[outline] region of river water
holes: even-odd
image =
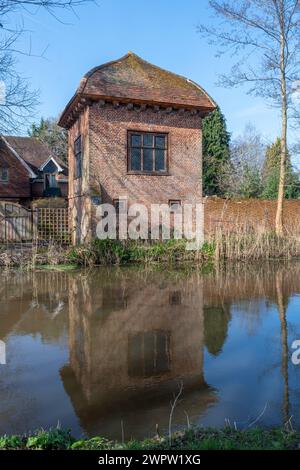
[[[226,423],[242,429],[256,425],[283,425],[288,421],[295,427],[300,427],[300,367],[293,358],[293,342],[300,339],[300,262],[283,264],[271,263],[252,266],[236,265],[219,272],[201,273],[193,269],[101,268],[87,271],[59,272],[42,271],[30,273],[12,272],[0,274],[0,319],[1,361],[7,364],[0,364],[0,433],[22,433],[59,425],[71,429],[74,436],[99,435],[115,439],[143,438],[154,435],[158,426],[161,434],[168,429],[171,403],[181,390],[172,420],[172,431],[189,425],[222,426]]]

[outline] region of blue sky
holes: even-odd
[[[207,0],[118,0],[98,0],[98,5],[90,4],[75,9],[78,16],[60,11],[59,16],[64,23],[57,21],[42,10],[31,16],[25,12],[25,26],[32,31],[22,40],[24,49],[28,48],[30,38],[33,53],[39,55],[46,49],[45,58],[20,56],[19,68],[26,77],[30,77],[33,87],[40,89],[41,95],[40,99],[41,103],[36,116],[37,121],[40,117],[56,116],[60,113],[74,92],[83,74],[96,65],[121,57],[130,50],[157,65],[185,76],[199,83],[219,104],[227,119],[229,131],[235,136],[241,133],[248,122],[252,122],[264,135],[267,143],[280,134],[280,122],[277,110],[271,109],[261,100],[247,95],[245,89],[224,89],[216,86],[217,74],[229,70],[232,64],[230,57],[216,58],[214,49],[197,34],[197,23],[212,21]]]

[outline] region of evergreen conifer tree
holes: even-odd
[[[220,179],[222,174],[223,166],[229,163],[230,159],[229,142],[230,144],[230,135],[227,130],[225,117],[218,106],[216,110],[203,120],[203,190],[205,195],[222,195],[223,193],[220,184]]]

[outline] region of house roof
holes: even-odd
[[[129,53],[117,60],[103,64],[90,70],[81,80],[78,88],[75,94],[66,107],[60,119],[59,123],[62,127],[66,125],[66,119],[69,113],[78,102],[78,98],[103,99],[142,103],[156,104],[164,106],[171,106],[191,108],[195,108],[201,110],[203,114],[207,114],[215,109],[216,105],[212,98],[206,93],[204,89],[194,82],[180,75],[170,72],[150,63],[130,51]]]
[[[4,136],[5,141],[9,144],[12,149],[24,160],[35,173],[41,170],[46,163],[52,158],[63,170],[67,170],[67,167],[65,163],[61,161],[61,159],[53,155],[53,154],[46,144],[33,137],[8,136]]]
[[[36,178],[37,176],[35,172],[33,171],[32,167],[25,162],[26,161],[22,159],[18,153],[10,144],[4,137],[5,136],[0,136],[0,148],[2,151],[3,147],[3,146],[20,162],[27,171],[30,178]]]

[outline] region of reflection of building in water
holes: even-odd
[[[67,308],[68,295],[67,291],[68,283],[68,277],[67,273],[52,272],[16,272],[12,273],[2,274],[0,278],[0,339],[3,339],[13,331],[21,332],[24,334],[40,334],[43,339],[51,342],[55,342],[61,337],[67,333],[67,326],[65,312]]]
[[[150,332],[144,332],[131,335],[129,333],[128,344],[128,375],[131,377],[153,377],[163,375],[171,371],[170,346],[170,331],[152,331]]]
[[[202,278],[197,275],[179,280],[157,273],[145,277],[145,272],[140,277],[135,270],[109,274],[102,271],[94,277],[69,278],[70,365],[61,370],[64,385],[70,396],[83,428],[90,434],[102,434],[120,438],[120,423],[123,419],[127,439],[131,435],[137,437],[145,435],[145,428],[153,434],[157,423],[162,429],[167,426],[170,410],[170,401],[182,380],[184,388],[182,401],[175,413],[174,424],[186,424],[186,412],[191,419],[203,413],[210,402],[214,400],[214,395],[205,383],[203,375],[203,336]]]

